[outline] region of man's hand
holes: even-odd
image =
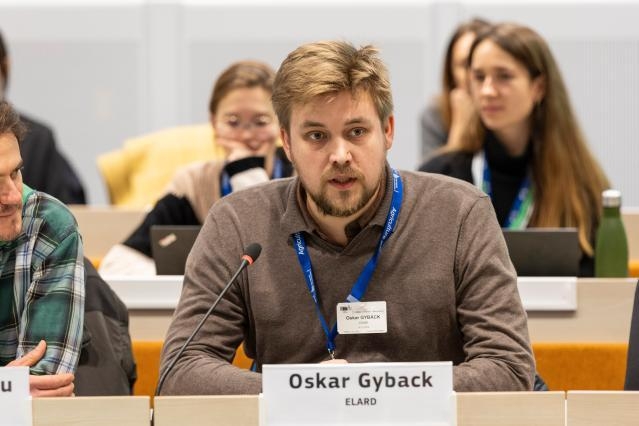
[[[64,374],[48,375],[39,376],[35,375],[29,375],[30,392],[31,396],[37,397],[58,396],[72,396],[74,388],[73,380],[75,375],[68,373]],[[44,355],[46,351],[46,342],[42,339],[35,348],[24,356],[9,363],[7,366],[25,366],[30,367],[36,364]]]

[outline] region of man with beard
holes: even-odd
[[[73,393],[74,373],[78,364],[81,346],[84,314],[84,271],[81,239],[74,217],[60,201],[46,194],[34,190],[23,184],[21,171],[23,163],[18,142],[24,134],[24,128],[16,112],[4,101],[0,101],[0,366],[30,366],[30,391],[32,396],[67,396]]]
[[[297,177],[275,181],[226,197],[213,206],[188,259],[182,294],[163,349],[161,372],[165,373],[169,364],[237,267],[242,249],[254,241],[264,246],[259,261],[242,273],[220,304],[215,319],[208,320],[165,379],[164,394],[229,394],[260,393],[262,364],[340,362],[453,361],[454,388],[458,391],[532,390],[534,366],[525,317],[516,286],[516,278],[492,205],[486,195],[472,186],[444,176],[394,170],[385,158],[394,140],[394,123],[392,97],[387,69],[372,46],[357,48],[345,42],[322,42],[303,45],[288,55],[277,72],[272,99],[280,124],[284,150],[296,169]],[[344,302],[363,302],[376,309],[377,334],[347,323],[348,317],[337,315],[337,305]],[[236,348],[243,340],[246,353],[255,360],[255,371],[241,370],[230,365]],[[337,329],[355,327],[354,334],[338,334]]]

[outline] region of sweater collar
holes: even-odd
[[[519,156],[511,156],[503,145],[492,132],[487,132],[484,147],[487,162],[491,170],[500,172],[500,173],[513,176],[523,176],[527,173],[529,164],[532,157],[532,141],[529,142],[525,152]]]

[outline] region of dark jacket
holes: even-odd
[[[22,172],[24,182],[32,188],[48,193],[66,204],[86,204],[86,199],[84,189],[80,180],[70,164],[57,148],[52,130],[45,125],[21,113],[20,118],[27,127],[27,132],[20,145],[20,149],[24,164],[24,168]]]
[[[91,263],[85,257],[86,285],[85,314],[83,344],[78,368],[75,377],[75,394],[79,396],[120,395],[128,395],[132,394],[133,385],[137,377],[128,327],[128,311],[126,307],[105,281],[101,278]]]
[[[493,177],[493,197],[491,198],[499,223],[503,226],[518,192],[519,187],[527,169],[527,164],[531,159],[531,150],[525,155],[517,158],[509,157],[507,153],[495,139],[487,137],[484,145],[487,149],[486,153]],[[442,174],[460,179],[470,183],[475,184],[472,173],[472,163],[474,154],[460,151],[450,151],[434,156],[421,165],[419,171]],[[594,258],[584,252],[579,262],[579,277],[594,277]],[[591,242],[594,247],[594,239],[595,233],[593,229]]]

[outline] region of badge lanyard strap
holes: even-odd
[[[403,185],[400,175],[392,168],[393,184],[393,192],[391,203],[382,234],[373,255],[364,267],[346,300],[350,303],[359,301],[366,291],[377,265],[379,255],[384,244],[395,230],[396,225],[399,215],[403,198]],[[299,232],[292,235],[294,245],[300,265],[302,269],[308,289],[315,304],[316,310],[327,340],[327,349],[331,358],[334,358],[335,345],[334,340],[337,335],[337,323],[330,329],[321,311],[310,258],[304,236]]]
[[[224,170],[221,175],[221,193],[223,197],[232,193],[232,189],[230,181],[230,175]],[[279,157],[275,157],[273,167],[273,171],[271,179],[283,178],[283,163]]]
[[[533,201],[530,174],[528,173],[524,178],[521,184],[516,198],[514,201],[505,224],[503,228],[518,229],[522,229],[526,227],[529,221],[533,208]],[[491,173],[486,160],[484,151],[483,166],[482,190],[492,199]]]

